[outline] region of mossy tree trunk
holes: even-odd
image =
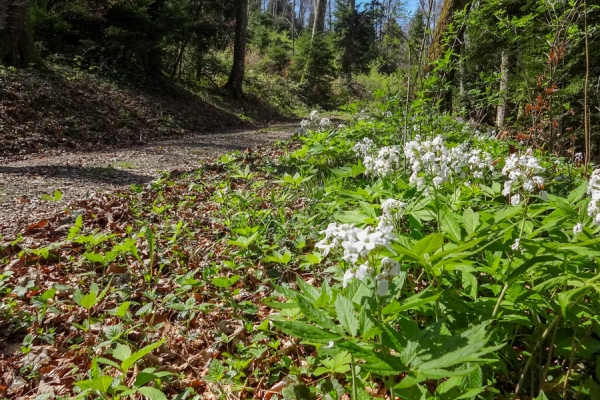
[[[248,16],[248,0],[236,0],[236,21],[234,45],[234,52],[233,65],[227,82],[224,88],[233,96],[238,99],[243,98],[243,83],[245,72],[245,63],[247,36]]]
[[[39,66],[43,66],[42,60],[36,52],[32,36],[28,26],[29,18],[30,0],[0,0],[0,63],[20,68],[24,68],[34,64]]]

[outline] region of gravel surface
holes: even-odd
[[[25,227],[59,212],[67,205],[92,196],[100,191],[119,191],[127,188],[131,185],[147,183],[159,176],[161,171],[182,171],[197,168],[203,161],[207,161],[233,150],[243,150],[268,145],[275,141],[289,139],[293,134],[298,124],[289,123],[251,131],[240,131],[192,136],[182,139],[170,140],[118,149],[103,149],[96,152],[68,152],[25,155],[20,159],[0,158],[0,236],[10,240],[14,235]],[[59,202],[43,200],[39,196],[54,194],[55,190],[60,190],[64,198]]]

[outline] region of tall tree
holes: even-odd
[[[42,65],[42,61],[35,49],[33,39],[28,26],[29,18],[30,0],[0,0],[0,63],[18,67],[26,67],[33,63]]]
[[[235,28],[234,51],[233,65],[227,82],[224,88],[232,95],[236,98],[239,99],[243,97],[243,91],[242,89],[245,71],[245,61],[247,37],[248,17],[248,0],[236,0],[236,21]]]
[[[316,4],[314,12],[314,19],[312,33],[313,39],[315,35],[324,33],[325,27],[325,23],[327,4],[327,0],[316,0]]]

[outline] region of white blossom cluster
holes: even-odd
[[[332,125],[330,118],[320,118],[319,114],[317,110],[312,110],[309,115],[309,119],[302,120],[300,124],[299,133],[305,133],[309,130],[316,130],[320,128],[324,130],[325,129]]]
[[[350,268],[345,271],[343,278],[343,287],[347,287],[348,283],[353,279],[363,280],[369,277],[377,281],[377,293],[381,296],[386,295],[389,285],[389,280],[400,273],[400,265],[394,260],[387,258],[382,259],[380,265],[380,273],[373,277],[374,269],[370,266],[368,261],[370,252],[386,248],[391,250],[390,243],[395,237],[391,227],[381,218],[376,228],[368,226],[364,229],[348,224],[340,224],[332,223],[321,233],[326,236],[314,246],[321,249],[324,255],[328,255],[330,251],[339,248],[343,249],[342,259],[351,264]]]
[[[544,178],[538,175],[546,170],[539,164],[539,160],[535,157],[531,155],[524,155],[520,156],[514,153],[505,159],[505,165],[501,172],[509,178],[504,184],[503,195],[510,198],[511,205],[516,206],[521,202],[520,190],[530,193],[538,192],[539,197],[546,201],[548,193],[544,190]]]
[[[382,204],[382,212],[381,221],[389,225],[392,225],[398,221],[401,217],[403,213],[404,208],[406,207],[406,203],[400,201],[395,199],[389,199],[385,200]]]
[[[399,170],[401,161],[401,150],[399,146],[387,146],[380,148],[377,154],[363,156],[363,164],[367,173],[375,176],[384,177],[398,170]]]
[[[594,225],[600,225],[600,169],[595,169],[590,178],[587,190],[587,194],[591,195],[591,200],[588,206],[587,212],[589,216],[593,218]]]
[[[432,140],[421,140],[420,135],[416,135],[414,140],[407,143],[404,148],[404,154],[411,167],[412,173],[409,179],[410,183],[416,185],[418,190],[423,190],[427,195],[428,191],[426,177],[431,178],[434,187],[438,187],[449,179],[453,174],[465,179],[468,172],[475,178],[483,179],[485,171],[493,171],[492,158],[488,153],[477,149],[469,149],[466,143],[450,149],[444,145],[442,137],[438,136]]]
[[[373,153],[375,148],[375,144],[370,138],[366,137],[360,141],[356,143],[353,149],[354,153],[359,157],[363,158]]]

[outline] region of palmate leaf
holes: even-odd
[[[351,341],[344,341],[337,344],[338,347],[344,349],[354,356],[355,360],[362,360],[366,362],[360,366],[362,371],[370,372],[382,376],[392,376],[401,374],[407,370],[406,366],[402,362],[400,358],[383,352],[377,352],[365,346],[360,346]]]
[[[338,325],[324,312],[320,310],[311,303],[307,298],[302,295],[297,295],[297,303],[299,307],[302,312],[310,321],[315,323],[321,327],[331,331],[337,332],[341,335],[343,333]]]

